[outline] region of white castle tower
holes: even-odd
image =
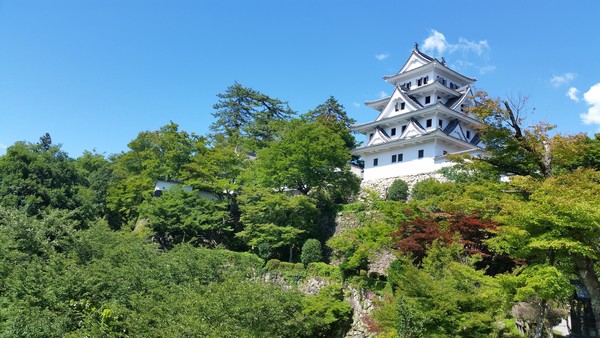
[[[446,154],[469,153],[473,155],[482,154],[484,145],[480,141],[475,128],[482,122],[464,111],[473,105],[471,84],[476,81],[447,67],[444,58],[440,61],[421,52],[416,44],[407,61],[397,74],[384,77],[384,80],[394,86],[393,95],[377,100],[364,103],[379,112],[378,116],[371,122],[353,125],[352,131],[366,135],[366,144],[353,150],[352,154],[362,157],[364,161],[364,181],[431,173],[445,166],[452,165],[446,158]]]

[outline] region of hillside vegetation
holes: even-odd
[[[565,315],[574,289],[570,281],[579,280],[591,294],[594,317],[600,320],[600,284],[596,268],[600,254],[597,235],[600,228],[600,136],[554,134],[546,123],[525,127],[520,116],[524,108],[477,94],[481,104],[471,112],[485,121],[479,133],[490,151],[486,159],[455,158],[457,165],[444,171],[445,182],[429,179],[416,183],[407,199],[407,185],[398,180],[391,200],[382,200],[377,192],[359,192],[359,179],[350,172],[349,163],[360,164],[361,160],[350,156],[348,151],[358,145],[348,127],[353,122],[333,96],[309,112],[298,115],[286,103],[236,83],[219,96],[208,136],[182,131],[174,121],[154,131],[143,131],[128,144],[128,151],[108,156],[91,151],[73,159],[45,133],[38,142],[16,142],[0,159],[0,336],[13,337],[342,337],[350,328],[354,318],[348,298],[353,288],[375,296],[374,309],[358,318],[371,334],[383,337],[518,337],[515,321],[524,326],[527,335],[542,337],[551,334],[551,328]],[[374,263],[383,253],[394,257],[386,271],[375,271]],[[157,180],[175,181],[179,185],[153,197]],[[315,292],[303,292],[296,286],[313,279],[322,285]],[[353,219],[354,226],[336,225],[336,219]]]

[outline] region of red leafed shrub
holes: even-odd
[[[372,333],[380,332],[381,331],[381,327],[377,325],[375,320],[370,316],[368,315],[364,315],[362,318],[363,323],[366,324],[367,328],[368,331]]]
[[[418,217],[402,222],[399,226],[398,230],[391,235],[395,240],[391,245],[402,252],[413,256],[415,264],[420,265],[432,243],[437,240],[449,243],[457,239],[463,246],[466,255],[479,255],[483,258],[476,266],[482,269],[487,269],[489,274],[494,274],[510,270],[516,264],[511,258],[505,255],[496,255],[490,251],[484,241],[491,237],[498,224],[494,221],[480,218],[475,214],[466,215],[462,214],[453,214],[438,213],[431,214],[429,218]]]
[[[393,247],[404,253],[411,254],[414,258],[416,263],[420,264],[423,258],[425,257],[427,248],[436,240],[442,240],[448,243],[452,240],[452,236],[448,233],[443,231],[442,230],[437,222],[431,219],[419,217],[402,222],[399,227],[399,230],[391,234],[391,237],[399,239],[392,243]]]
[[[459,234],[459,239],[464,248],[465,252],[469,254],[479,254],[485,258],[491,255],[484,240],[489,239],[497,226],[496,222],[489,220],[484,220],[473,215],[459,215],[452,215],[449,219],[450,223],[448,229],[451,233],[455,233]]]

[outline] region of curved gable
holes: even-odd
[[[412,118],[411,117],[410,121],[405,130],[400,136],[401,139],[410,138],[411,138],[423,135],[427,133],[427,132],[420,124],[416,119]]]
[[[472,99],[470,98],[473,96],[472,92],[471,87],[467,85],[462,89],[459,91],[462,95],[449,106],[450,109],[457,111],[461,111],[460,107],[464,104],[471,104]]]
[[[366,146],[368,146],[380,144],[385,143],[390,141],[391,139],[383,129],[379,127],[378,126]]]
[[[451,121],[448,125],[443,131],[448,135],[466,142],[468,143],[469,141],[466,136],[462,126],[459,120],[457,119]]]
[[[396,86],[393,94],[389,99],[385,108],[381,110],[380,115],[376,119],[376,121],[396,116],[417,110],[422,107],[417,102],[404,92],[397,86]],[[402,109],[402,103],[404,103],[404,109]]]
[[[433,61],[433,58],[421,52],[418,48],[416,45],[411,54],[403,66],[398,73],[399,74],[418,68],[427,64]]]

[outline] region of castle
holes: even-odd
[[[424,54],[416,44],[407,60],[397,74],[384,77],[384,80],[394,86],[393,95],[364,103],[380,113],[373,121],[361,124],[356,124],[351,127],[354,132],[364,134],[366,138],[366,144],[353,150],[352,154],[362,157],[364,161],[363,181],[378,180],[415,175],[430,174],[453,163],[446,158],[446,154],[465,154],[478,155],[482,153],[484,145],[480,142],[476,127],[482,123],[475,117],[468,114],[467,109],[473,106],[471,84],[476,81],[449,68],[444,61]]]

